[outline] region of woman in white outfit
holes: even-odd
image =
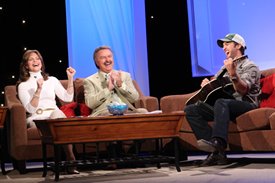
[[[76,71],[71,67],[67,68],[66,72],[68,79],[68,85],[66,90],[58,79],[53,76],[49,76],[45,71],[45,67],[43,59],[41,55],[38,50],[27,50],[23,55],[22,61],[20,65],[20,73],[18,87],[18,94],[19,98],[26,110],[28,114],[27,120],[27,124],[26,124],[28,128],[36,128],[35,123],[32,121],[35,119],[45,119],[62,118],[66,117],[64,113],[59,109],[56,103],[56,96],[62,100],[66,102],[72,102],[74,93],[73,81],[73,77]],[[73,147],[70,143],[69,145],[64,146],[66,154],[67,160],[74,161],[75,157],[73,153]],[[75,168],[71,168],[66,171],[71,174],[78,174],[79,172]]]

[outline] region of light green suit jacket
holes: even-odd
[[[128,106],[129,110],[134,111],[136,110],[134,106],[132,104],[139,99],[139,94],[134,85],[133,84],[132,79],[130,73],[122,71],[121,70],[122,83],[123,81],[122,87],[115,87],[115,89],[111,91],[108,89],[107,84],[107,80],[105,77],[103,72],[98,71],[98,72],[84,79],[84,90],[85,102],[88,107],[92,109],[92,113],[91,116],[104,115],[108,114],[108,112],[107,105],[112,102],[116,101],[116,97],[120,98],[122,102],[126,103]]]

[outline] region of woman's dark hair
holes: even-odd
[[[44,80],[47,80],[49,75],[45,71],[45,66],[42,55],[40,53],[38,50],[28,50],[24,52],[21,63],[20,64],[19,82],[17,83],[23,82],[28,80],[30,76],[29,70],[27,66],[27,63],[29,58],[32,53],[36,53],[40,59],[42,64],[41,71],[42,76]]]

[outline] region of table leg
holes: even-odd
[[[99,155],[99,142],[96,142],[96,159],[98,163],[100,158]]]
[[[60,145],[54,145],[54,149],[55,159],[54,157],[55,161],[54,159],[55,163],[54,167],[55,177],[55,181],[58,181],[59,180],[60,170],[61,157],[59,156],[61,156],[60,153]]]
[[[155,139],[156,148],[155,151],[156,149],[156,154],[157,156],[161,156],[161,151],[160,153],[161,149],[161,143],[162,139]],[[160,170],[161,166],[160,162],[159,161],[157,164],[157,168],[159,168]]]
[[[83,157],[82,155],[83,162],[85,162],[87,158],[86,153],[86,144],[84,143],[82,143],[82,153]]]
[[[46,177],[47,173],[47,145],[46,144],[42,142],[42,149],[43,163],[43,175],[41,176]]]
[[[4,145],[5,143],[4,134],[5,136],[4,131],[4,129],[2,128],[0,128],[0,136],[1,140],[0,138],[1,142],[0,149],[0,153],[1,169],[3,175],[7,174],[6,173],[5,168],[5,155],[4,151],[5,149]]]
[[[135,140],[133,141],[134,149],[134,153],[137,157],[139,153],[139,145],[140,141],[139,140]]]
[[[181,171],[179,163],[179,143],[178,138],[174,138],[173,142],[174,140],[174,144],[175,158],[175,165],[178,172],[180,172]]]

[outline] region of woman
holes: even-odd
[[[74,93],[73,82],[73,77],[76,71],[70,67],[66,70],[68,81],[67,89],[65,89],[57,78],[53,76],[49,76],[45,71],[45,67],[43,59],[41,55],[38,50],[27,50],[23,55],[22,61],[20,65],[20,73],[18,87],[18,94],[19,98],[22,103],[28,114],[26,127],[30,128],[37,127],[33,121],[34,119],[61,118],[67,117],[65,115],[58,107],[55,100],[56,96],[62,100],[66,102],[72,102]],[[75,157],[73,153],[73,147],[70,143],[69,145],[64,146],[66,156],[68,161],[74,161]],[[68,173],[73,174],[80,174],[74,167],[67,169]]]

